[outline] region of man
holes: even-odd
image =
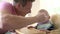
[[[0,11],[2,13],[2,19],[1,20],[2,20],[2,24],[3,25],[0,31],[2,32],[3,31],[3,32],[6,32],[7,30],[14,30],[14,29],[22,28],[23,27],[36,22],[42,22],[48,20],[49,20],[44,17],[44,14],[46,14],[46,13],[43,14],[43,13],[39,13],[35,16],[34,17],[24,17],[26,14],[31,12],[32,2],[34,2],[35,0],[13,0],[14,2],[13,2],[13,5],[9,3],[6,2],[3,2],[0,4]],[[48,16],[48,15],[47,16]],[[48,17],[47,18],[48,18]]]

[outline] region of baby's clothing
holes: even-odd
[[[36,29],[41,30],[50,30],[54,29],[54,27],[52,23],[50,22],[52,21],[47,21],[47,23],[43,24],[39,23],[37,24]]]

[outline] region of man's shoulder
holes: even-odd
[[[12,7],[12,4],[11,4],[7,2],[0,2],[0,8],[7,7]]]

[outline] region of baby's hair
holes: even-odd
[[[44,12],[47,13],[47,14],[49,17],[50,20],[50,17],[47,10],[43,9],[41,9],[40,12]]]

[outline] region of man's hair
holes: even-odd
[[[28,1],[34,2],[36,0],[14,0],[14,3],[16,3],[20,2],[22,5],[24,7]]]

